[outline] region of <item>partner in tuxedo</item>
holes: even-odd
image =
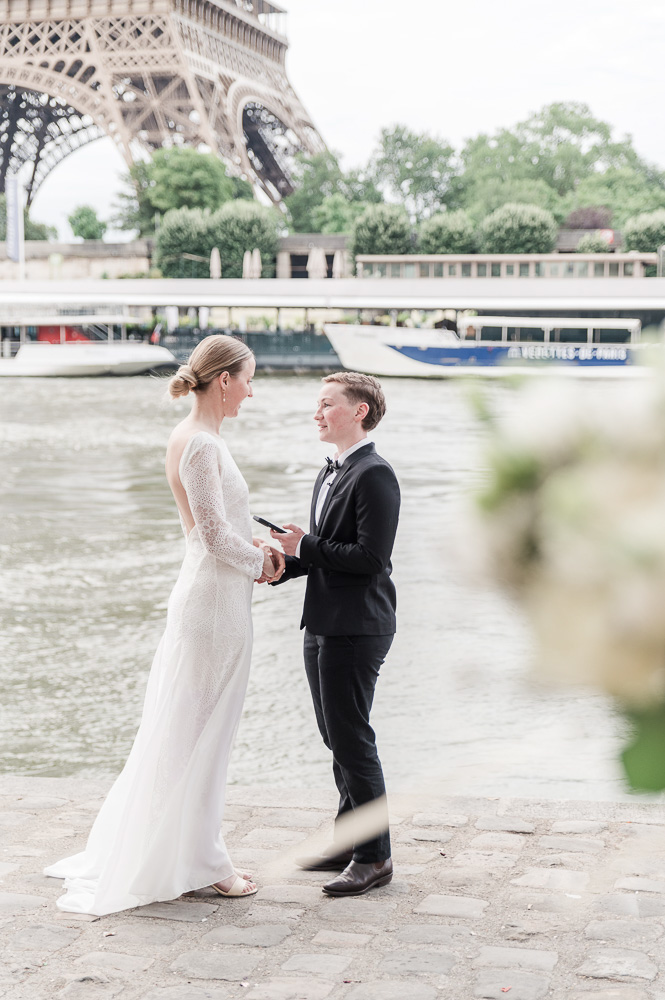
[[[324,377],[314,418],[322,441],[336,445],[337,455],[319,473],[313,492],[309,532],[289,523],[287,534],[272,533],[286,552],[286,568],[282,580],[307,575],[307,582],[301,626],[304,630],[304,659],[318,726],[325,745],[333,752],[333,773],[340,795],[337,819],[373,801],[377,805],[382,829],[369,841],[355,844],[352,851],[333,846],[321,857],[301,863],[309,870],[341,871],[322,891],[335,896],[356,896],[389,882],[393,875],[384,778],[369,717],[379,670],[391,646],[396,628],[396,592],[391,577],[391,555],[398,522],[400,491],[392,467],[380,457],[366,434],[378,425],[385,412],[385,399],[379,382],[371,376],[346,371]]]

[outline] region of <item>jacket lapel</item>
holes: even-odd
[[[367,456],[375,451],[375,446],[373,442],[368,442],[367,446],[360,448],[346,459],[343,464],[331,486],[326,497],[321,513],[318,524],[314,529],[316,533],[320,534],[331,500],[341,483],[349,473],[356,461]],[[315,494],[318,496],[318,489]]]
[[[316,503],[320,490],[327,473],[327,465],[319,473],[316,479],[312,497],[310,513],[310,534],[316,534],[316,529],[315,515]]]

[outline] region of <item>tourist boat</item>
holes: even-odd
[[[169,350],[163,347],[139,342],[88,342],[79,341],[62,344],[28,343],[21,345],[15,357],[8,359],[0,358],[0,376],[11,377],[52,377],[127,376],[144,374],[154,370],[177,367],[178,362]]]
[[[177,367],[179,363],[170,350],[157,344],[113,338],[113,327],[120,326],[123,333],[131,318],[124,315],[89,315],[23,318],[16,323],[21,331],[21,340],[16,354],[12,356],[13,344],[8,340],[2,340],[3,355],[0,359],[0,377],[83,377],[117,375],[122,376],[142,375],[155,370]],[[35,330],[36,340],[27,340],[27,329]]]
[[[564,373],[585,376],[602,374],[610,377],[630,371],[641,374],[647,369],[634,367],[645,361],[645,352],[649,345],[640,343],[641,323],[638,319],[613,318],[472,316],[457,319],[461,332],[451,329],[423,329],[387,326],[326,324],[324,329],[343,366],[348,369],[381,376],[426,377],[443,378],[470,375],[497,377],[512,374]]]

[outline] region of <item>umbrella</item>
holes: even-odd
[[[310,251],[308,256],[307,267],[308,277],[311,279],[322,279],[327,277],[327,263],[324,250],[320,247],[313,247]]]
[[[243,279],[252,277],[252,255],[250,250],[246,250],[244,253],[243,258],[242,275]]]
[[[332,268],[332,277],[336,279],[344,278],[345,268],[344,252],[338,249],[334,254]]]
[[[221,257],[220,252],[218,248],[214,247],[211,252],[210,257],[210,278],[218,279],[222,276]]]
[[[255,248],[252,252],[252,277],[257,279],[261,277],[262,267],[261,254],[259,248]]]

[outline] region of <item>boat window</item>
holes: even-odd
[[[619,276],[619,262],[609,262],[609,276]]]
[[[398,263],[391,263],[390,267],[391,269],[391,278],[397,278],[401,277],[401,265]]]
[[[487,265],[484,263],[477,263],[477,277],[487,277]]]
[[[582,261],[577,263],[577,277],[588,277],[588,262]]]
[[[572,328],[570,329],[560,329],[558,340],[564,343],[583,343],[587,342],[587,328]]]
[[[454,264],[449,264],[448,268],[448,272],[449,276],[455,276],[456,274],[456,265]]]
[[[443,263],[434,263],[434,277],[439,277],[439,278],[443,277]]]
[[[605,262],[594,262],[594,277],[603,277],[605,272]]]
[[[419,276],[422,278],[428,278],[430,275],[430,265],[427,263],[420,263],[419,268]]]
[[[634,276],[634,266],[633,262],[624,262],[623,268],[623,272],[624,276]]]
[[[486,341],[500,341],[502,338],[502,328],[494,326],[485,326],[481,328],[481,340]]]
[[[406,263],[404,266],[404,278],[415,278],[415,264],[411,263]]]
[[[530,266],[529,263],[519,263],[519,277],[529,277],[529,270]]]
[[[386,277],[387,265],[384,263],[378,263],[376,266],[376,277]]]
[[[599,343],[619,343],[621,344],[630,342],[630,334],[629,330],[617,329],[611,330],[594,330],[594,342]]]
[[[544,276],[544,266],[542,262],[536,262],[534,266],[534,274],[536,277],[540,277]]]
[[[501,263],[491,263],[491,277],[501,277]]]
[[[514,265],[512,264],[507,264],[505,270],[506,276],[513,276],[514,274]]]
[[[559,277],[559,267],[558,263],[550,263],[548,267],[549,271],[549,277]]]
[[[461,264],[461,277],[471,277],[471,263],[467,262]]]
[[[543,342],[545,338],[543,329],[535,327],[533,328],[528,328],[524,327],[519,331],[519,335],[516,339],[526,342]]]

